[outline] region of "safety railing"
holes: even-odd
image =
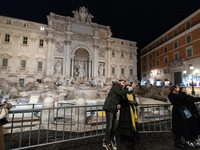
[[[101,136],[105,134],[106,122],[105,112],[103,110],[103,105],[91,105],[89,106],[70,106],[50,108],[20,109],[11,109],[9,113],[9,123],[4,126],[5,133],[5,145],[6,149],[24,149],[31,148],[53,144],[69,141],[82,139],[92,137]],[[138,133],[157,132],[171,132],[171,112],[170,105],[148,104],[140,104],[137,109],[138,109]],[[119,119],[119,111],[117,115]]]

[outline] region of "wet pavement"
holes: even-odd
[[[125,145],[125,144],[120,142],[119,138],[117,138],[118,150],[179,150],[179,149],[174,147],[173,144],[173,139],[171,135],[172,134],[168,132],[160,133],[162,132],[158,133],[139,133],[135,143],[136,143],[134,148],[130,148]],[[97,136],[99,137],[95,137],[78,140],[75,140],[61,143],[42,146],[35,148],[29,148],[29,150],[105,150],[107,149],[102,146],[102,142],[103,136]],[[5,135],[5,140],[6,150],[9,149],[9,139],[10,135]],[[200,147],[198,147],[192,148],[188,146],[187,145],[185,149],[190,150],[200,150]],[[17,145],[17,143],[11,143],[13,144],[11,148],[15,146],[13,145]],[[13,137],[18,138],[17,134]],[[37,137],[34,137],[36,138],[32,140],[37,140]],[[16,140],[12,140],[17,142],[17,139]],[[24,135],[25,137],[27,136],[25,135]],[[51,141],[51,139],[48,140]],[[23,147],[23,142],[22,145]]]

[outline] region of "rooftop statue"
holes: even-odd
[[[94,18],[94,16],[93,16],[89,13],[88,12],[87,7],[86,9],[83,5],[83,7],[80,7],[79,11],[76,10],[71,12],[75,15],[74,16],[75,22],[78,22],[91,24],[92,22],[92,18]]]

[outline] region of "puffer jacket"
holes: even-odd
[[[128,93],[129,92],[127,87],[127,89],[122,89],[123,87],[117,82],[115,83],[113,83],[113,84],[104,103],[103,110],[111,112],[115,114],[116,114],[118,110],[117,109],[117,105],[119,104],[121,96]]]

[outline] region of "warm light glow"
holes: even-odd
[[[195,68],[192,66],[191,65],[190,70],[193,70]]]
[[[40,27],[40,30],[44,30],[44,27]]]
[[[183,70],[183,74],[186,74],[187,73],[186,69],[184,72]]]
[[[199,69],[195,69],[194,72],[194,74],[199,73]]]

